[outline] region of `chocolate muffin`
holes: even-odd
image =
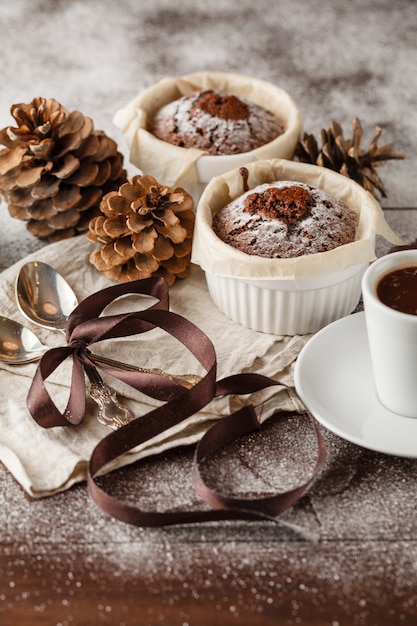
[[[172,102],[161,108],[150,122],[148,130],[159,139],[181,147],[200,149],[212,155],[227,155],[248,152],[271,141],[284,132],[284,128],[275,115],[263,107],[245,99],[210,89],[196,92],[189,96],[184,96]]]
[[[358,222],[358,214],[340,200],[321,190],[303,183],[288,181],[261,184],[240,196],[225,206],[213,217],[213,229],[217,236],[226,243],[247,254],[270,258],[288,258],[328,251],[342,245],[354,241]]]

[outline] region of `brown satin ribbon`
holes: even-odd
[[[106,513],[124,522],[140,526],[156,526],[231,519],[258,520],[273,520],[297,501],[311,483],[323,465],[326,457],[325,443],[315,420],[309,415],[317,440],[317,461],[309,479],[297,488],[265,498],[236,498],[216,492],[206,485],[199,470],[205,459],[226,444],[262,427],[251,404],[220,420],[205,433],[196,447],[193,469],[193,480],[196,491],[211,508],[202,510],[166,512],[146,511],[121,501],[109,494],[97,484],[95,478],[112,461],[142,443],[151,439],[196,413],[217,397],[233,394],[250,394],[270,386],[287,386],[278,381],[255,373],[233,375],[217,381],[216,374],[216,354],[212,342],[199,328],[183,317],[168,310],[168,288],[164,280],[155,278],[115,286],[101,291],[82,301],[69,318],[66,331],[67,346],[52,349],[45,353],[38,366],[28,396],[28,408],[33,418],[44,428],[81,423],[85,409],[85,372],[94,370],[95,366],[89,356],[88,346],[95,342],[111,338],[139,334],[158,327],[173,336],[197,358],[206,373],[194,387],[186,389],[174,382],[148,373],[128,372],[102,367],[105,371],[146,394],[164,401],[164,404],[111,433],[97,444],[90,459],[87,478],[90,495],[96,504]],[[58,410],[45,387],[45,380],[69,355],[73,358],[72,378],[69,399],[64,413]],[[154,296],[158,301],[146,310],[123,314],[99,317],[109,302],[127,293],[142,293]]]
[[[82,301],[74,310],[69,317],[66,328],[67,346],[52,348],[43,355],[40,361],[27,397],[27,404],[30,414],[41,426],[46,428],[71,424],[76,426],[84,419],[86,394],[85,375],[95,371],[96,367],[90,358],[88,346],[96,342],[112,338],[143,333],[154,327],[145,321],[135,318],[135,314],[122,314],[99,317],[105,308],[116,299],[124,295],[133,294],[149,295],[157,300],[146,311],[168,310],[169,306],[168,284],[161,278],[151,278],[113,286],[102,290]],[[122,371],[101,366],[108,373],[155,398],[164,400],[172,396],[179,386],[168,379],[162,379],[154,374]],[[73,358],[71,383],[69,398],[65,409],[62,413],[54,403],[45,385],[45,380],[69,357]]]

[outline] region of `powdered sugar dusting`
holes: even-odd
[[[195,106],[202,92],[198,92],[189,96],[185,96],[168,104],[157,112],[151,125],[151,130],[158,138],[183,147],[200,149],[212,154],[232,154],[250,151],[273,140],[277,136],[283,132],[281,125],[274,115],[262,107],[244,98],[239,99],[248,106],[249,117],[245,119],[225,119],[221,117],[211,115]]]
[[[357,214],[340,200],[319,189],[313,188],[303,183],[287,181],[278,181],[273,183],[264,183],[246,192],[221,209],[214,217],[213,228],[217,235],[228,244],[248,254],[271,258],[287,258],[327,251],[344,244],[354,241],[358,219]],[[255,193],[261,196],[268,189],[286,189],[296,186],[307,190],[313,201],[311,211],[304,217],[295,223],[288,225],[285,220],[267,217],[259,213],[253,213],[245,210],[245,204],[249,196]]]
[[[28,623],[51,623],[51,611],[59,609],[62,624],[82,623],[80,601],[93,588],[88,607],[96,616],[96,623],[136,624],[138,615],[126,610],[141,598],[143,624],[201,624],[202,605],[209,623],[233,624],[243,618],[254,623],[278,623],[288,626],[320,624],[327,626],[408,626],[414,623],[417,598],[417,521],[415,517],[415,462],[366,451],[323,430],[328,448],[328,464],[307,494],[275,524],[267,522],[227,522],[156,529],[135,528],[107,517],[90,501],[84,484],[52,498],[31,502],[6,471],[0,474],[0,522],[2,530],[16,542],[2,546],[0,590],[0,622],[7,624],[10,615],[24,614]],[[259,433],[225,448],[206,466],[206,478],[219,487],[245,491],[272,490],[294,486],[293,470],[297,471],[296,481],[305,479],[316,453],[315,437],[305,416],[280,416],[269,420]],[[185,448],[168,452],[99,480],[110,493],[149,510],[203,507],[190,482],[193,449]],[[14,499],[10,508],[5,497]],[[48,590],[41,582],[48,580]]]

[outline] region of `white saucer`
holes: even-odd
[[[301,351],[295,366],[295,386],[300,399],[320,423],[334,433],[347,440],[368,449],[392,455],[410,458],[417,458],[417,418],[407,418],[391,412],[381,404],[375,392],[365,322],[364,313],[357,313],[341,319],[327,326],[311,338]]]

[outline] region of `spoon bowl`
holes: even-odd
[[[19,272],[16,283],[16,297],[19,310],[29,320],[45,328],[63,331],[68,317],[78,304],[78,300],[68,282],[54,269],[46,263],[36,261],[25,264]]]
[[[44,353],[49,349],[42,344],[36,335],[29,329],[17,322],[6,317],[0,316],[0,360],[11,365],[30,363],[39,360]]]

